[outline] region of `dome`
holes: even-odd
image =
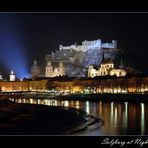
[[[31,67],[31,73],[40,73],[41,71],[41,69],[39,65],[38,65],[36,60],[34,60],[33,65]]]

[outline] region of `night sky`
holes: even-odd
[[[35,57],[40,65],[42,65],[45,63],[45,55],[50,53],[52,51],[58,50],[60,44],[65,45],[70,45],[75,43],[80,44],[85,40],[91,40],[102,39],[103,42],[111,42],[113,39],[118,41],[118,48],[124,49],[124,53],[123,57],[125,61],[126,65],[132,66],[138,70],[143,71],[148,71],[148,66],[147,62],[148,56],[148,13],[0,13],[0,70],[3,75],[7,77],[8,73],[11,69],[14,69],[19,77],[26,76],[30,71],[30,67]]]

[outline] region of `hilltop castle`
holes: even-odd
[[[59,50],[54,51],[56,52],[51,52],[51,54],[45,56],[45,58],[47,65],[41,67],[45,69],[44,70],[38,65],[36,59],[34,62],[31,68],[31,72],[32,76],[36,76],[38,77],[42,76],[49,77],[61,76],[65,75],[69,77],[86,77],[87,75],[87,71],[89,66],[93,64],[96,65],[101,64],[103,53],[105,58],[110,58],[108,59],[114,60],[116,55],[121,51],[123,51],[121,49],[117,49],[117,42],[116,40],[112,40],[112,42],[102,43],[101,39],[97,39],[97,40],[90,41],[84,40],[81,45],[73,44],[69,46],[67,46],[59,45]],[[51,64],[52,62],[52,66]]]
[[[113,60],[114,60],[115,56],[121,51],[121,49],[117,49],[117,42],[116,40],[112,40],[112,42],[102,43],[101,39],[96,39],[98,40],[88,41],[83,41],[81,45],[73,44],[69,46],[67,46],[59,45],[59,50],[54,51],[56,52],[51,52],[51,54],[45,56],[46,62],[50,61],[51,63],[52,61],[53,66],[58,64],[62,60],[65,68],[65,74],[69,77],[83,77],[87,76],[87,70],[90,64],[99,64],[101,63],[102,55],[104,52],[104,56]]]
[[[76,44],[68,46],[59,45],[59,49],[60,51],[64,50],[68,50],[72,49],[76,51],[80,51],[85,52],[89,50],[89,49],[104,48],[109,48],[114,49],[112,48],[117,48],[117,42],[116,40],[112,40],[112,42],[110,43],[103,43],[102,44],[101,39],[97,39],[99,40],[89,41],[86,40],[82,42],[82,45],[76,45]]]

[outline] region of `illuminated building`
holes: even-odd
[[[41,90],[41,91],[45,90],[48,80],[37,80],[35,81],[31,80],[27,80],[25,81],[0,81],[0,87],[3,92],[16,91],[37,91]]]
[[[0,88],[3,92],[8,91],[52,91],[56,92],[60,94],[82,93],[85,94],[104,93],[138,93],[142,94],[148,92],[148,76],[144,76],[142,77],[138,76],[134,76],[130,77],[126,76],[127,77],[106,77],[105,79],[102,77],[99,78],[97,77],[93,79],[87,78],[78,79],[76,78],[66,78],[62,79],[58,77],[54,78],[42,78],[30,79],[22,81],[18,80],[12,81],[0,81]]]
[[[45,69],[45,77],[51,77],[64,76],[65,74],[65,69],[63,63],[64,62],[59,62],[59,67],[54,67],[53,69],[53,65],[52,67],[50,60],[49,62],[48,60],[47,65]]]
[[[15,81],[15,75],[13,71],[13,69],[10,73],[9,78],[10,76],[10,81]]]
[[[110,75],[116,75],[117,77],[121,76],[125,76],[126,75],[126,71],[122,69],[113,69],[110,71]]]
[[[88,77],[92,77],[91,78],[98,76],[102,76],[111,75],[113,76],[114,75],[118,77],[120,76],[124,76],[126,75],[126,71],[122,68],[123,69],[119,68],[121,69],[116,69],[114,68],[114,64],[112,60],[110,59],[105,59],[104,61],[104,56],[103,56],[102,60],[103,62],[100,64],[100,68],[98,70],[93,67],[92,65],[89,66],[88,71]]]
[[[60,50],[68,50],[73,49],[77,51],[81,51],[84,52],[90,49],[101,48],[117,48],[117,41],[116,40],[112,40],[112,43],[103,43],[102,44],[101,39],[97,39],[99,40],[89,41],[86,40],[82,42],[82,45],[78,45],[74,44],[69,46],[65,46],[61,45],[59,47]]]
[[[1,72],[0,73],[0,80],[4,80],[3,79]]]
[[[102,54],[104,51],[105,56],[112,59],[115,59],[115,56],[122,50],[117,48],[117,42],[116,40],[112,40],[112,42],[102,43],[101,39],[96,39],[98,40],[88,41],[86,40],[81,43],[80,45],[74,44],[67,46],[59,45],[59,50],[54,51],[56,52],[51,52],[51,54],[46,55],[45,58],[47,62],[50,61],[51,61],[54,66],[54,64],[56,65],[62,60],[64,64],[65,70],[66,75],[69,77],[86,77],[87,75],[87,70],[89,65],[94,64],[101,64]]]

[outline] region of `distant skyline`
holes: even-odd
[[[146,60],[148,57],[148,13],[0,13],[0,65],[0,70],[4,76],[5,74],[11,70],[11,67],[18,72],[21,71],[23,73],[20,75],[26,74],[30,72],[30,67],[34,59],[37,59],[39,65],[45,64],[45,55],[49,54],[53,51],[58,50],[60,44],[65,45],[70,45],[75,43],[80,44],[85,40],[92,40],[101,39],[104,43],[113,40],[118,40],[118,48],[124,49],[124,57],[127,65],[131,66],[141,71],[148,71],[148,66]],[[6,60],[8,64],[4,64]]]

